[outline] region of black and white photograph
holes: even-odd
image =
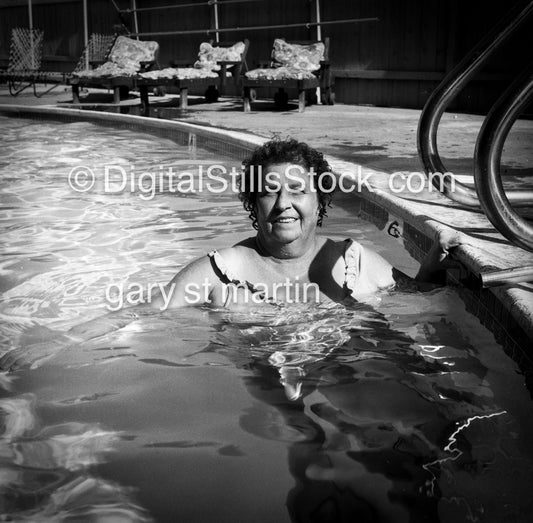
[[[0,0],[0,521],[20,523],[527,523],[533,521],[533,29],[533,0],[381,0]]]

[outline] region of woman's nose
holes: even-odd
[[[275,207],[277,210],[283,210],[288,208],[292,206],[292,200],[291,200],[289,191],[286,190],[286,188],[282,187],[278,193],[276,200],[276,204]]]

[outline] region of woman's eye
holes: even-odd
[[[308,191],[307,190],[305,187],[299,186],[294,186],[296,187],[291,187],[289,190],[290,193],[295,194],[304,194]]]
[[[307,194],[309,191],[307,187],[300,184],[289,187],[286,187],[286,191],[289,196],[295,196]],[[271,187],[264,187],[262,191],[257,195],[260,197],[265,197],[269,196],[276,197],[280,194],[281,188],[277,186],[273,186]]]

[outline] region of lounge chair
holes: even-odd
[[[246,66],[246,58],[249,42],[246,38],[244,41],[233,43],[225,42],[209,43],[205,42],[200,45],[198,58],[193,67],[171,67],[160,70],[139,74],[136,80],[136,84],[140,92],[144,115],[148,113],[149,109],[148,88],[173,86],[178,88],[180,93],[179,104],[180,109],[186,109],[188,105],[188,88],[199,88],[206,87],[205,97],[208,102],[216,101],[220,93],[225,87],[228,78],[232,78],[236,86],[240,82],[242,68]]]
[[[39,29],[17,28],[13,28],[11,34],[9,62],[7,71],[1,73],[0,77],[7,81],[10,94],[16,96],[29,87],[34,85],[41,66],[43,42],[43,31]]]
[[[116,37],[116,35],[92,34],[88,44],[84,49],[82,55],[72,73],[41,70],[42,64],[43,31],[36,29],[32,32],[28,29],[13,28],[10,49],[10,57],[8,69],[5,73],[0,73],[0,78],[6,78],[11,95],[16,96],[28,87],[33,86],[34,95],[39,98],[58,86],[68,84],[71,77],[74,73],[84,71],[88,64],[92,65],[102,63]],[[37,83],[52,84],[47,90],[38,92],[36,88]]]
[[[255,98],[255,89],[262,87],[273,87],[279,89],[273,98],[277,108],[286,108],[288,101],[288,94],[285,89],[296,89],[298,93],[298,109],[300,113],[305,110],[306,96],[306,90],[321,88],[321,102],[327,104],[334,104],[333,84],[330,70],[329,55],[329,37],[321,41],[287,42],[283,39],[276,39],[273,46],[272,61],[269,67],[255,69],[245,73],[243,80],[243,89],[244,111],[248,113],[251,109],[251,103]]]
[[[97,87],[113,89],[114,95],[114,103],[118,104],[121,98],[121,94],[134,88],[137,74],[147,70],[156,63],[159,45],[156,41],[139,41],[123,36],[118,36],[115,41],[107,57],[107,61],[93,70],[87,70],[74,73],[70,81],[72,89],[74,103],[79,103],[79,87]]]
[[[60,85],[65,85],[70,84],[70,81],[74,74],[81,73],[90,69],[90,68],[103,63],[116,38],[116,35],[93,33],[82,53],[80,58],[73,71],[69,73],[64,72],[44,71],[39,71],[35,78],[34,89],[34,95],[39,98]],[[37,92],[35,87],[35,83],[53,84],[45,91]]]
[[[80,58],[73,71],[73,74],[82,73],[93,69],[103,64],[108,56],[117,38],[117,34],[108,34],[92,33],[87,45],[84,49]]]

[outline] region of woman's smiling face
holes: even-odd
[[[256,198],[256,212],[259,234],[266,242],[275,242],[279,244],[287,244],[297,240],[304,242],[314,239],[317,223],[319,204],[317,193],[314,187],[313,175],[306,168],[296,164],[283,163],[269,165],[263,168],[261,191]]]

